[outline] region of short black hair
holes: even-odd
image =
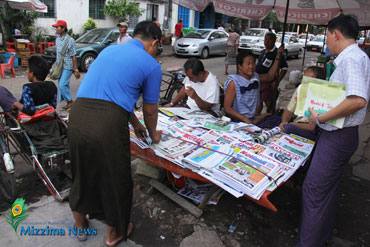
[[[253,57],[253,58],[255,62],[256,58],[254,54],[252,52],[248,51],[243,51],[239,53],[238,53],[237,57],[236,61],[237,59],[237,65],[242,65],[244,61],[244,57],[245,58],[249,56]]]
[[[332,33],[333,33],[336,28],[338,30],[343,34],[344,38],[357,40],[360,28],[357,20],[355,16],[351,15],[340,15],[330,20],[327,27],[331,34]]]
[[[134,30],[133,36],[135,37],[138,36],[143,40],[147,41],[154,40],[159,40],[160,42],[162,34],[160,29],[158,26],[158,25],[151,21],[142,21],[137,24]]]
[[[306,69],[307,70],[305,71],[310,70],[315,74],[315,78],[321,79],[324,80],[326,79],[326,75],[324,69],[320,67],[316,66],[310,66]]]
[[[265,35],[265,38],[268,36],[272,38],[274,41],[275,39],[275,43],[277,38],[275,33],[271,32],[267,32]]]
[[[33,72],[33,74],[36,78],[36,79],[40,81],[44,81],[49,72],[50,67],[49,63],[45,59],[40,56],[31,56],[28,60],[28,64],[29,72]]]
[[[199,59],[192,57],[194,58],[190,58],[185,62],[184,67],[185,72],[191,69],[193,74],[195,75],[199,75],[199,73],[205,71],[205,69],[203,64]]]

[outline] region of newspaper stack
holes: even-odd
[[[182,120],[177,117],[168,117],[159,113],[158,126],[162,131],[162,138],[160,143],[153,145],[149,145],[143,140],[136,137],[131,126],[130,133],[131,140],[142,148],[151,148],[159,156],[180,166],[191,170],[227,191],[236,197],[246,195],[258,200],[266,190],[272,191],[289,178],[305,163],[313,149],[314,142],[298,136],[280,133],[275,129],[268,132],[263,143],[252,142],[256,136],[261,135],[261,130],[256,126],[237,123],[231,123],[233,131],[217,130],[203,126],[206,121],[212,121],[211,119],[201,120]],[[144,124],[142,113],[136,113],[139,120]],[[194,121],[202,124],[195,125]]]

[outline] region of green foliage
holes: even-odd
[[[97,25],[92,18],[88,18],[88,20],[84,25],[84,27],[83,25],[85,31],[87,31],[97,28]]]
[[[8,4],[6,2],[3,9],[0,13],[0,20],[2,23],[3,32],[5,32],[7,37],[9,37],[9,41],[13,41],[10,38],[13,34],[16,28],[20,30],[25,31],[30,35],[31,35],[33,31],[29,28],[33,26],[35,20],[38,16],[38,13],[34,11],[27,11],[14,9],[10,8]]]
[[[139,17],[145,10],[138,7],[137,3],[133,2],[129,2],[125,0],[109,0],[111,1],[107,1],[104,7],[104,14],[108,16],[111,16],[115,18],[120,18],[121,21],[125,21],[130,17]]]
[[[21,31],[22,34],[27,34],[28,36],[32,36],[32,35],[34,31],[34,27],[32,26],[27,26],[21,29]]]
[[[81,36],[78,34],[73,33],[73,29],[72,28],[68,30],[67,34],[70,36],[75,40],[79,38]]]

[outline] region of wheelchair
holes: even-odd
[[[10,112],[0,112],[0,154],[2,157],[0,160],[0,193],[2,192],[6,199],[12,202],[17,196],[17,186],[14,172],[16,168],[14,165],[15,157],[20,156],[27,164],[31,166],[53,197],[59,201],[63,201],[68,198],[69,192],[69,188],[62,191],[58,190],[50,178],[50,173],[54,172],[62,172],[71,179],[71,174],[69,160],[69,152],[67,142],[67,123],[54,111],[54,118],[50,120],[41,120],[28,124],[20,124]]]

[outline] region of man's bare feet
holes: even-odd
[[[118,234],[115,228],[108,226],[107,235],[105,243],[107,247],[117,246],[123,239],[123,237]],[[127,237],[128,237],[132,234],[133,230],[133,224],[131,223],[129,223],[127,231]]]

